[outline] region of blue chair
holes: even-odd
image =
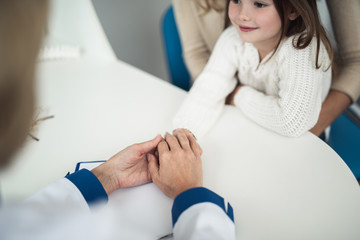
[[[184,62],[182,55],[182,49],[180,39],[177,28],[174,16],[173,8],[171,5],[165,12],[162,18],[162,25],[163,43],[165,50],[166,57],[168,70],[172,84],[173,84],[187,91],[191,88],[191,78],[187,69]]]
[[[338,153],[348,166],[351,170],[357,179],[360,180],[360,118],[352,111],[348,109],[341,115],[335,120],[331,126],[330,135],[328,140],[328,144]],[[358,105],[358,109],[360,109]]]

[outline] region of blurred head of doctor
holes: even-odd
[[[46,0],[1,0],[0,3],[0,168],[3,168],[10,161],[16,150],[20,148],[28,133],[31,124],[34,107],[34,78],[36,62],[41,41],[44,35],[48,4]]]

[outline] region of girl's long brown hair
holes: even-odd
[[[334,55],[332,46],[324,28],[321,23],[319,14],[318,12],[316,0],[273,0],[275,6],[280,17],[282,25],[281,36],[280,40],[275,48],[273,55],[275,54],[283,38],[292,36],[299,33],[299,37],[292,42],[295,49],[302,49],[307,48],[315,36],[317,41],[315,65],[318,70],[322,66],[319,62],[320,43],[323,43],[328,53],[331,62],[329,67],[334,65],[333,63]],[[291,21],[288,17],[292,12],[298,13],[298,17],[294,20]],[[225,16],[225,27],[230,26],[230,20],[227,13]],[[227,0],[226,10],[229,6],[230,0]]]

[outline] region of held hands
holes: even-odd
[[[182,129],[178,129],[173,132],[173,135],[167,133],[164,140],[159,143],[158,148],[159,158],[156,158],[154,154],[148,153],[148,159],[149,163],[148,167],[152,177],[153,182],[168,196],[173,199],[182,192],[195,187],[201,187],[203,183],[201,157],[202,151],[191,132]]]
[[[92,173],[98,178],[108,195],[119,188],[133,187],[153,181],[166,195],[173,199],[182,192],[191,188],[202,186],[202,166],[201,159],[202,149],[198,144],[194,136],[189,130],[183,129],[178,129],[173,132],[173,135],[167,133],[164,139],[159,135],[152,140],[132,145],[119,152],[104,163],[92,170]]]

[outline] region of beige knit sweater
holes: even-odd
[[[315,68],[316,42],[314,38],[309,46],[299,51],[293,47],[293,40],[294,36],[283,40],[277,52],[270,58],[272,51],[260,62],[258,51],[252,44],[243,42],[240,38],[235,27],[231,26],[222,33],[206,66],[195,82],[182,106],[174,119],[174,128],[187,128],[200,138],[205,134],[218,118],[223,108],[226,96],[233,90],[237,82],[234,76],[237,71],[243,85],[234,97],[235,104],[247,117],[264,127],[285,136],[294,137],[300,136],[313,127],[318,119],[322,103],[325,99],[330,88],[331,80],[331,74],[330,61],[325,47],[321,45],[319,57],[319,63],[323,66],[319,69]]]

